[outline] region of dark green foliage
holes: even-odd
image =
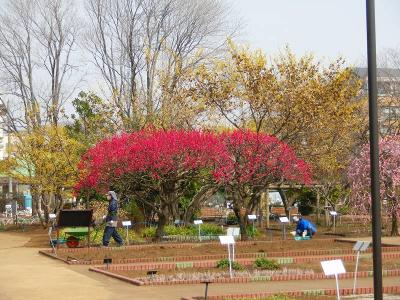
[[[135,200],[132,199],[124,205],[124,209],[128,214],[129,217],[132,221],[133,219],[135,223],[140,223],[144,222],[144,216],[142,211],[138,206]]]
[[[263,258],[259,258],[255,260],[254,265],[257,268],[265,270],[275,270],[280,269],[280,267],[278,263],[276,261],[270,260]]]
[[[72,102],[73,105],[77,114],[72,114],[70,117],[71,121],[66,126],[69,135],[82,143],[88,147],[89,147],[105,137],[105,136],[112,135],[116,130],[114,122],[112,120],[113,113],[111,109],[102,98],[91,92],[88,93],[81,91],[78,96]]]
[[[193,225],[189,226],[181,226],[169,225],[164,228],[165,234],[169,236],[198,236],[198,227]],[[215,235],[219,235],[223,234],[223,230],[220,226],[212,224],[201,224],[201,236]],[[142,237],[156,237],[156,227],[149,227],[144,229],[140,232]]]
[[[302,215],[308,215],[312,213],[316,204],[316,198],[317,200],[316,194],[315,192],[308,188],[303,188],[298,192],[298,196],[296,197],[296,201],[298,205],[299,213]]]
[[[234,213],[229,213],[228,217],[227,215],[227,219],[226,221],[227,225],[237,225],[238,223],[238,219]]]
[[[225,232],[224,231],[222,227],[214,224],[208,224],[206,223],[201,225],[201,235],[205,236],[210,235],[221,235]]]
[[[229,260],[227,259],[223,259],[217,262],[217,268],[224,269],[228,269],[229,267]],[[231,262],[232,264],[232,269],[239,271],[245,269],[244,266],[239,263],[235,261],[236,262]]]
[[[246,230],[248,236],[251,237],[255,237],[260,236],[261,233],[259,231],[255,226],[254,229],[252,225],[249,225]]]

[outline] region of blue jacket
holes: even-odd
[[[309,221],[305,219],[300,219],[298,223],[296,228],[296,232],[299,234],[301,234],[305,231],[309,231],[313,233],[314,234],[317,230],[315,225]]]
[[[108,212],[105,220],[106,222],[113,221],[117,221],[118,217],[117,219],[118,204],[117,200],[114,198],[111,200],[110,201],[108,207]]]

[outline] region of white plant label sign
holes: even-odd
[[[341,259],[339,259],[335,260],[321,261],[321,265],[325,275],[327,276],[332,275],[334,275],[346,273],[343,263]]]
[[[131,226],[131,221],[122,221],[122,225],[125,227]]]
[[[279,221],[282,223],[288,223],[289,221],[288,217],[279,217]]]
[[[220,241],[221,245],[225,245],[234,244],[235,242],[234,237],[232,235],[228,235],[226,236],[219,236]]]

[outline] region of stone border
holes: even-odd
[[[253,299],[265,298],[279,294],[280,295],[295,296],[293,297],[302,296],[336,296],[336,289],[316,289],[314,290],[302,290],[281,292],[279,293],[265,292],[242,294],[238,294],[216,295],[207,297],[208,300],[214,300],[237,299],[242,299],[246,298]],[[387,286],[383,288],[383,293],[388,294],[400,294],[400,286]],[[360,287],[356,289],[356,294],[359,295],[373,294],[373,287]],[[353,288],[340,288],[340,295],[346,296],[353,294]],[[201,300],[205,298],[201,296],[197,296],[195,297],[182,297],[181,300]]]
[[[333,279],[335,276],[326,276],[322,273],[316,273],[312,274],[282,274],[267,276],[245,277],[223,278],[218,278],[212,281],[212,283],[217,283],[221,284],[230,283],[247,283],[259,281],[282,281],[305,280],[312,280]],[[201,284],[205,279],[192,280],[156,281],[144,281],[118,274],[113,273],[112,271],[125,270],[129,269],[117,269],[117,270],[105,267],[90,267],[89,271],[97,272],[135,285],[166,285],[189,284]],[[400,276],[400,269],[396,269],[392,270],[383,270],[383,276],[386,277]],[[373,277],[373,271],[361,271],[357,273],[357,278]],[[355,272],[347,272],[347,273],[339,275],[339,279],[349,279],[354,278]]]

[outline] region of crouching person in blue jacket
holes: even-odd
[[[308,236],[311,238],[317,231],[316,227],[313,223],[308,220],[304,219],[300,216],[299,218],[295,217],[293,219],[297,224],[296,231],[296,235],[301,236],[303,236],[303,232],[306,232],[306,236]]]
[[[107,215],[105,219],[106,225],[103,236],[103,246],[108,246],[111,236],[112,236],[115,241],[118,245],[118,246],[122,246],[123,245],[123,241],[120,235],[118,234],[117,230],[118,216],[117,218],[118,206],[118,200],[115,192],[110,190],[107,194],[107,199],[109,200],[108,211]]]

